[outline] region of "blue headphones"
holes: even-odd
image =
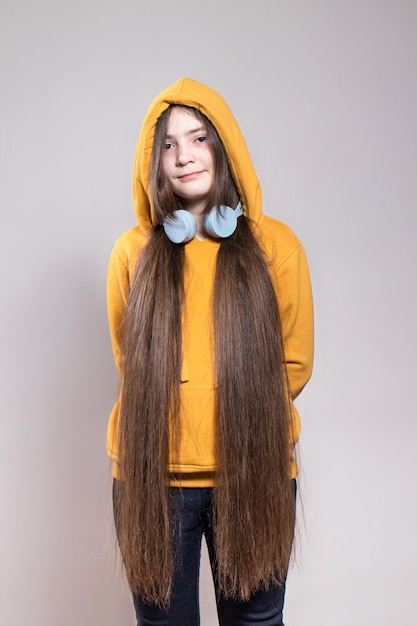
[[[228,237],[235,231],[237,224],[237,218],[243,214],[241,202],[240,201],[234,210],[230,206],[222,205],[218,208],[214,206],[204,217],[203,223],[205,231],[211,236],[217,238],[224,238]],[[188,210],[180,209],[174,212],[164,220],[163,226],[166,236],[174,243],[185,243],[194,238],[197,228],[197,224],[193,215]]]

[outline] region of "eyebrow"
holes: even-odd
[[[202,133],[206,133],[207,132],[205,127],[204,126],[200,126],[186,132],[186,136],[191,135],[202,132]],[[166,134],[165,136],[165,140],[172,139],[176,138],[175,137],[174,135]]]

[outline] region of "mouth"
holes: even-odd
[[[193,172],[181,175],[182,176],[178,176],[178,180],[185,182],[191,180],[192,180],[200,176],[203,172],[201,171],[195,171],[197,172]]]

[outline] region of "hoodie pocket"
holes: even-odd
[[[192,385],[185,383],[180,387],[181,413],[181,430],[178,454],[172,449],[170,463],[172,471],[180,472],[195,471],[212,471],[216,468],[215,455],[215,431],[214,424],[215,420],[214,409],[215,390],[213,385]]]

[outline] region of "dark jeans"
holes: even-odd
[[[202,537],[204,535],[206,539],[214,581],[216,580],[215,559],[212,525],[211,488],[172,488],[173,508],[177,512],[176,519],[178,544],[176,549],[173,588],[169,609],[164,610],[155,605],[147,604],[134,595],[134,603],[138,626],[200,626],[199,607],[199,575]],[[267,626],[283,626],[283,611],[285,588],[285,582],[280,586],[272,586],[267,590],[259,590],[246,602],[216,597],[217,609],[220,626],[249,626],[255,624]],[[177,530],[181,526],[181,533]],[[294,479],[294,490],[296,484]]]

